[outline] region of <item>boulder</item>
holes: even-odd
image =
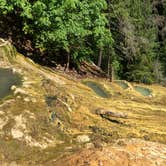
[[[120,112],[116,112],[114,111],[101,108],[99,108],[96,110],[96,114],[99,115],[104,115],[113,117],[118,118],[127,118],[128,115],[125,113]]]
[[[14,92],[14,94],[15,96],[19,94],[20,95],[27,95],[27,92],[24,90],[20,88],[16,88]]]
[[[76,140],[77,138],[77,142],[81,143],[85,143],[90,141],[90,139],[88,135],[81,135],[77,136]]]

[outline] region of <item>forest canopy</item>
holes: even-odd
[[[166,74],[166,1],[162,0],[113,0],[115,1],[107,0],[60,0],[0,0],[0,37],[11,40],[18,50],[25,55],[37,59],[42,63],[47,63],[56,66],[58,63],[65,64],[68,70],[71,66],[78,68],[81,61],[93,62],[110,75],[111,72],[118,79],[125,79],[130,81],[134,81],[146,83],[150,83],[157,82],[164,83]]]

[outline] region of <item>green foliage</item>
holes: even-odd
[[[152,60],[150,59],[151,58],[145,55],[143,55],[139,57],[135,63],[136,64],[133,64],[129,65],[129,72],[126,73],[126,76],[129,80],[138,82],[142,82],[148,84],[152,84],[154,82],[154,78],[153,67]]]
[[[145,0],[124,0],[123,2],[119,1],[112,5],[112,9],[114,10],[114,15],[110,16],[115,20],[112,24],[113,28],[112,32],[115,43],[114,48],[120,64],[122,64],[120,75],[123,79],[147,83],[150,83],[154,81],[153,68],[153,63],[157,56],[157,50],[158,46],[157,39],[157,28],[156,28],[152,12],[153,8],[151,0],[143,1]]]
[[[7,1],[5,0],[1,0],[0,5],[0,14],[3,15],[13,14],[18,17],[19,17],[22,22],[21,25],[23,25],[22,29],[25,35],[30,35],[37,48],[40,48],[41,52],[45,51],[49,53],[49,50],[53,50],[58,51],[62,50],[67,53],[71,54],[73,61],[85,59],[89,59],[93,52],[94,44],[97,47],[105,47],[108,43],[112,43],[112,37],[110,31],[106,27],[108,22],[103,12],[107,7],[107,4],[105,0],[94,0],[90,1],[86,0],[81,1],[77,0],[64,0],[60,1],[56,0],[39,0],[35,1],[21,0],[11,0]],[[92,41],[93,45],[89,43],[89,39]]]
[[[164,67],[156,69],[154,66],[157,58],[163,63],[160,65],[166,67],[166,35],[165,30],[166,25],[165,21],[156,21],[157,15],[159,15],[159,20],[165,16],[166,10],[166,5],[164,1],[155,0],[154,3],[150,0],[118,0],[114,1],[98,0],[60,0],[37,0],[33,1],[25,0],[0,0],[0,16],[13,18],[20,21],[20,25],[24,35],[30,36],[31,40],[37,49],[38,47],[42,54],[53,57],[54,54],[56,59],[57,54],[63,54],[60,56],[70,56],[71,61],[76,64],[80,61],[84,60],[89,61],[97,61],[100,54],[100,59],[103,59],[101,66],[106,72],[110,62],[114,69],[114,73],[120,78],[135,81],[147,83],[153,82],[157,78],[156,74],[159,69],[161,74]],[[154,4],[158,5],[162,6],[159,10]],[[156,26],[160,27],[158,30]],[[109,63],[107,59],[111,60]]]
[[[35,1],[21,0],[8,1],[2,0],[0,4],[0,8],[3,14],[10,13],[15,13],[23,19],[23,26],[22,28],[25,34],[29,34],[32,35],[37,47],[43,50],[56,49],[54,50],[61,49],[72,54],[73,60],[89,57],[92,52],[92,46],[88,46],[88,40],[89,36],[92,40],[95,40],[96,45],[104,47],[107,43],[112,42],[112,37],[110,31],[106,28],[107,20],[102,11],[107,8],[106,0],[90,0],[92,1],[85,0],[81,1],[77,0],[64,0],[60,1],[56,0],[41,0]]]

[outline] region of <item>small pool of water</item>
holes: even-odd
[[[0,99],[1,99],[9,95],[10,95],[11,91],[11,89],[10,89],[12,85],[14,85],[18,86],[22,84],[21,77],[20,75],[13,73],[11,69],[6,69],[0,68]]]
[[[144,96],[148,96],[152,94],[152,91],[149,89],[142,87],[138,86],[134,86],[134,89],[138,92]]]
[[[128,84],[122,81],[115,81],[121,88],[126,89],[130,87],[127,85]]]
[[[110,96],[110,94],[103,89],[105,88],[102,88],[102,86],[94,82],[90,81],[87,81],[82,83],[89,87],[99,96],[103,98],[109,98]]]

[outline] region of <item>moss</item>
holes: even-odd
[[[14,63],[14,59],[16,58],[16,50],[12,45],[8,44],[6,45],[1,48],[3,51],[3,55],[2,56],[7,60],[8,60],[9,63]]]
[[[39,151],[36,149],[34,149],[27,146],[19,141],[15,140],[6,140],[8,141],[1,139],[0,142],[0,153],[2,153],[4,155],[5,159],[7,162],[16,161],[20,163],[28,156],[30,155],[32,158],[33,153]]]

